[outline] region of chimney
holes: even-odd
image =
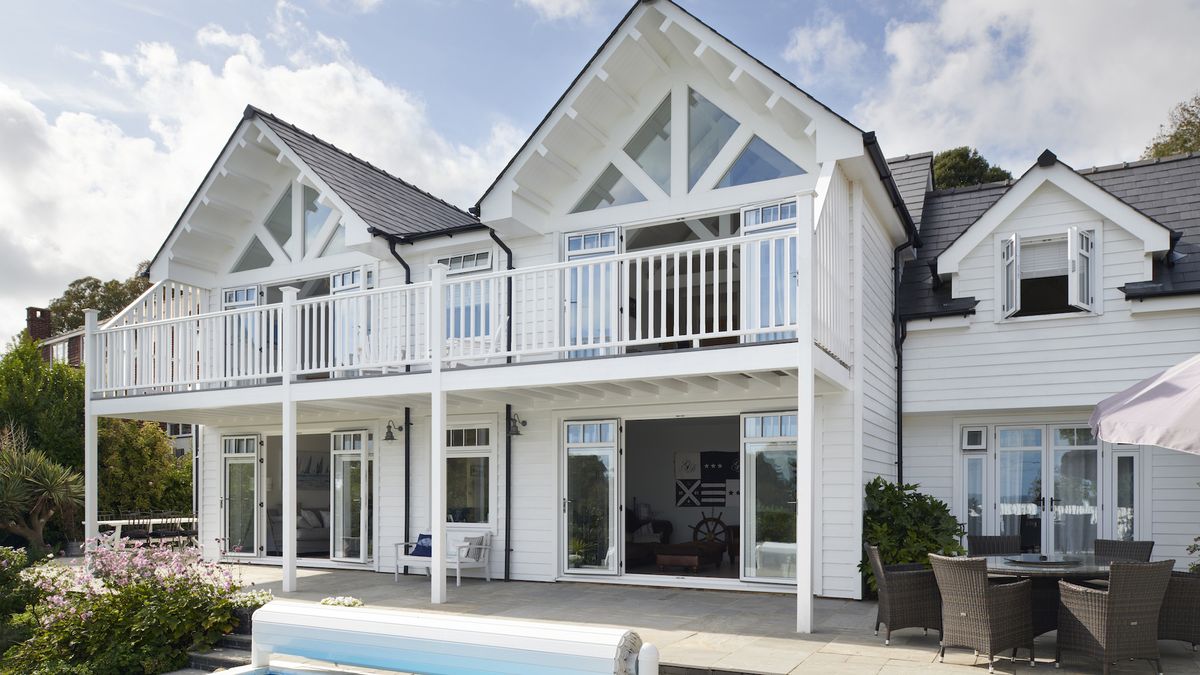
[[[50,310],[43,308],[31,307],[27,307],[27,313],[26,324],[28,333],[31,339],[37,341],[44,340],[52,336],[52,334]]]

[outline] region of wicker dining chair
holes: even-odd
[[[988,657],[989,673],[994,672],[994,655],[1011,649],[1014,663],[1019,648],[1028,649],[1030,665],[1035,663],[1031,597],[1031,583],[1028,579],[1006,584],[989,584],[986,560],[982,558],[948,557],[930,554],[929,558],[940,591],[942,602],[943,631],[939,659],[944,661],[946,647],[971,649]]]
[[[1060,597],[1056,646],[1056,665],[1060,664],[1063,651],[1078,652],[1102,662],[1104,675],[1108,675],[1111,662],[1135,659],[1149,660],[1161,675],[1160,655],[1157,643],[1161,609],[1174,564],[1173,560],[1148,563],[1138,562],[1114,562],[1110,568],[1110,582],[1107,591],[1063,581],[1059,582]]]
[[[1022,554],[1019,535],[1002,536],[967,535],[967,541],[968,555],[972,557],[1018,554]]]
[[[1113,561],[1150,562],[1155,541],[1135,541],[1096,539],[1094,543],[1094,553],[1096,557]]]
[[[1191,643],[1194,652],[1200,644],[1200,573],[1172,572],[1161,609],[1158,627],[1158,640],[1177,640]]]
[[[942,627],[941,604],[937,587],[932,570],[921,563],[911,564],[883,565],[878,547],[865,545],[878,590],[877,614],[874,635],[878,635],[880,623],[885,625],[885,645],[889,645],[892,631],[907,628],[923,628],[927,633],[930,627],[941,632]]]

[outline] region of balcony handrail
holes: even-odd
[[[144,321],[128,321],[135,314],[151,306],[150,301],[164,289],[180,293],[180,302],[166,303],[160,303],[159,307],[173,306],[177,307],[182,305],[182,297],[187,296],[195,297],[197,303],[187,302],[189,307],[194,304],[207,305],[209,294],[209,289],[168,279],[164,279],[153,284],[127,306],[100,326],[100,330],[122,326],[149,323]],[[176,317],[158,317],[150,321],[156,321],[173,318],[182,318],[186,316],[197,316],[206,312],[201,311],[197,313],[189,313]]]
[[[380,286],[363,290],[338,292],[334,294],[314,297],[296,301],[294,306],[299,307],[314,304],[318,304],[331,298],[348,299],[399,292],[410,290],[415,291],[432,286],[432,282],[427,281],[396,285]]]

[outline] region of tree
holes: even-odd
[[[106,418],[101,420],[98,430],[98,445],[100,510],[110,512],[158,510],[190,510],[192,506],[191,485],[191,457],[176,458],[169,436],[155,423]]]
[[[44,453],[31,447],[27,436],[19,429],[6,428],[0,431],[0,529],[24,538],[33,552],[40,553],[46,549],[43,533],[46,525],[57,511],[73,510],[83,503],[84,488],[82,476],[68,468],[54,462]]]
[[[140,263],[134,275],[125,280],[111,280],[103,282],[92,276],[84,277],[71,282],[62,295],[51,301],[49,305],[53,333],[57,334],[82,327],[84,321],[83,310],[88,309],[97,309],[101,319],[106,319],[116,314],[133,302],[150,286],[149,280],[142,275],[148,265],[148,261]]]
[[[973,148],[961,146],[940,152],[935,156],[933,166],[935,181],[934,189],[941,189],[973,185],[1012,179],[1011,173],[990,163]]]
[[[18,429],[27,436],[31,445],[48,455],[54,461],[69,468],[82,469],[84,387],[82,370],[60,363],[48,363],[44,361],[37,344],[26,338],[14,343],[11,349],[0,358],[0,424]]]
[[[1200,93],[1190,99],[1177,104],[1169,113],[1167,126],[1160,126],[1158,133],[1143,152],[1143,159],[1157,158],[1184,153],[1200,151]]]

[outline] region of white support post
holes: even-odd
[[[815,220],[813,192],[797,194],[797,266],[796,270],[797,298],[796,328],[798,352],[797,357],[797,498],[796,540],[797,544],[796,572],[797,588],[797,633],[812,633],[814,624],[813,595],[814,505],[813,500],[815,444],[815,396],[813,350],[813,257],[812,252]]]
[[[96,356],[95,338],[98,322],[98,310],[88,309],[84,311],[85,325],[82,360],[84,364],[84,400],[85,404],[84,453],[85,495],[84,503],[85,537],[88,546],[92,546],[99,535],[98,510],[98,417],[92,413],[93,406],[94,372],[101,367],[101,360]]]
[[[431,268],[430,311],[429,315],[432,383],[431,402],[431,451],[430,492],[431,504],[430,513],[432,537],[431,556],[431,604],[440,604],[446,601],[447,546],[446,537],[446,521],[447,505],[445,463],[446,396],[443,389],[442,376],[443,349],[446,341],[444,316],[446,265],[434,264]]]
[[[280,339],[282,349],[280,367],[283,398],[282,411],[282,451],[281,455],[282,471],[282,546],[283,570],[282,591],[294,593],[297,589],[297,437],[297,405],[291,395],[291,374],[295,366],[298,333],[296,325],[295,305],[299,289],[292,287],[287,287],[282,290],[282,304],[281,309],[282,329]]]

